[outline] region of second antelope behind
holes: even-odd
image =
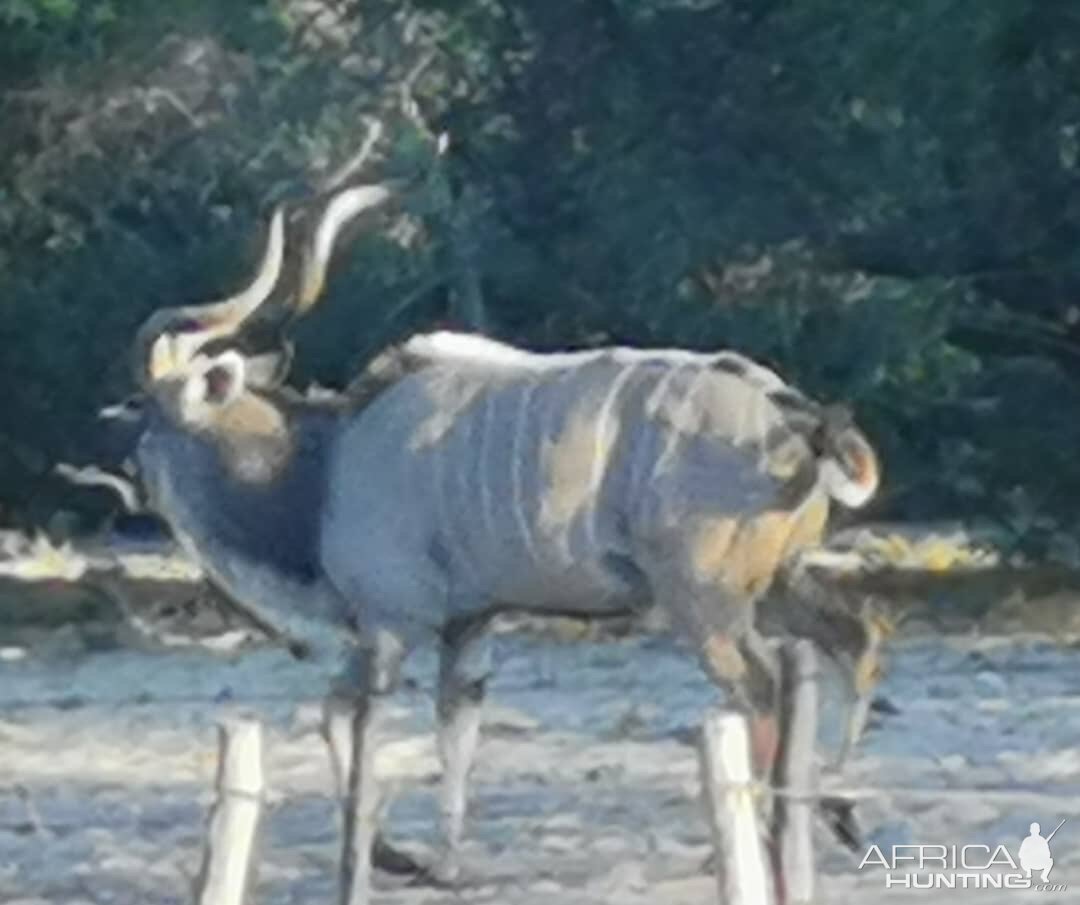
[[[324,657],[348,656],[357,745],[350,755],[342,902],[366,903],[379,798],[371,768],[380,715],[405,657],[419,645],[436,644],[442,653],[438,694],[439,748],[444,770],[441,813],[446,844],[438,874],[455,876],[466,805],[465,791],[490,664],[484,626],[501,609],[604,615],[661,605],[694,648],[706,673],[750,716],[757,766],[768,769],[776,740],[774,664],[755,626],[755,604],[793,553],[820,541],[832,502],[856,508],[871,498],[879,482],[873,449],[842,410],[820,406],[787,385],[774,373],[736,354],[615,348],[551,355],[534,354],[476,336],[447,333],[421,335],[383,354],[349,392],[320,403],[282,387],[285,356],[274,349],[240,352],[240,333],[280,281],[286,229],[283,212],[277,211],[258,273],[248,289],[219,303],[159,311],[141,329],[136,345],[136,368],[146,401],[136,458],[153,506],[169,523],[179,540],[233,599],[268,627]],[[292,311],[306,310],[318,294],[336,234],[352,218],[391,199],[385,186],[347,188],[316,209]]]

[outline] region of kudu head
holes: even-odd
[[[344,227],[365,211],[382,205],[393,196],[385,185],[352,186],[287,211],[280,205],[272,216],[261,260],[250,283],[236,294],[211,303],[162,309],[152,314],[137,331],[133,352],[135,376],[141,391],[136,405],[111,406],[102,415],[142,423],[147,408],[177,429],[205,435],[232,447],[249,440],[278,447],[288,428],[268,393],[284,381],[293,355],[284,331],[290,322],[310,310],[321,295],[334,243]],[[244,343],[251,324],[269,311],[276,322],[272,347],[252,350]]]

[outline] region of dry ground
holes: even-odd
[[[0,662],[0,902],[137,905],[184,902],[195,869],[214,766],[214,721],[227,713],[255,712],[268,722],[268,769],[274,793],[262,842],[257,901],[268,904],[332,902],[336,833],[326,755],[316,731],[323,675],[268,649],[226,661],[198,652],[152,654],[131,650],[63,655],[31,652],[21,659]],[[468,854],[476,882],[455,892],[384,884],[376,901],[397,905],[428,903],[666,903],[712,903],[715,885],[701,870],[709,846],[698,795],[695,726],[713,694],[689,656],[668,639],[566,644],[505,636],[474,780]],[[879,843],[1008,843],[1014,852],[1033,819],[1048,827],[1070,818],[1054,841],[1054,880],[1071,886],[1066,894],[1026,891],[884,891],[881,870],[856,871],[858,860],[821,834],[822,902],[1074,901],[1080,900],[1080,651],[1042,641],[969,637],[913,639],[897,643],[882,694],[901,712],[880,719],[844,776],[848,785],[922,789],[921,796],[862,801],[858,812],[867,840]],[[398,790],[387,820],[394,840],[422,844],[433,842],[435,763],[431,738],[430,658],[412,664],[413,685],[397,699],[392,738],[381,754],[380,768]],[[980,789],[965,796],[949,790]]]

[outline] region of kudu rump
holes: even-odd
[[[490,668],[483,627],[498,610],[604,615],[658,604],[667,608],[708,674],[751,718],[757,764],[767,767],[775,744],[775,672],[769,649],[754,626],[755,605],[788,557],[821,539],[831,501],[857,508],[876,492],[879,466],[871,447],[841,410],[819,406],[782,382],[774,373],[736,354],[618,348],[550,355],[534,354],[476,336],[448,333],[420,335],[380,356],[353,387],[328,401],[309,400],[282,387],[282,354],[240,352],[240,334],[280,281],[287,223],[278,209],[257,276],[248,288],[225,301],[154,313],[137,337],[136,366],[147,403],[136,458],[152,504],[217,583],[259,621],[323,657],[350,650],[355,745],[350,758],[342,901],[366,902],[379,799],[372,770],[374,737],[383,703],[395,686],[403,659],[419,644],[438,642],[441,653],[438,696],[439,750],[444,770],[440,812],[446,841],[441,874],[454,875],[465,810],[465,785],[477,739],[481,703]],[[286,311],[304,311],[316,300],[337,234],[348,222],[392,197],[382,185],[341,190],[311,213]]]

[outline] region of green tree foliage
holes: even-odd
[[[1062,531],[1080,533],[1072,503],[1080,492],[1077,403],[1080,266],[1080,8],[1046,2],[779,0],[272,0],[163,4],[142,0],[0,0],[3,136],[0,380],[12,389],[0,419],[0,497],[24,509],[36,496],[52,502],[46,466],[58,457],[79,458],[95,408],[130,387],[124,353],[134,327],[154,307],[210,297],[243,277],[268,203],[321,186],[381,124],[371,174],[426,174],[407,200],[405,218],[359,240],[343,261],[325,306],[301,331],[300,377],[338,382],[379,346],[423,325],[482,320],[493,333],[542,347],[617,341],[741,348],[825,398],[850,400],[884,450],[889,479],[879,513],[892,516],[983,516],[1045,550]],[[435,165],[429,130],[449,132],[451,150]]]

